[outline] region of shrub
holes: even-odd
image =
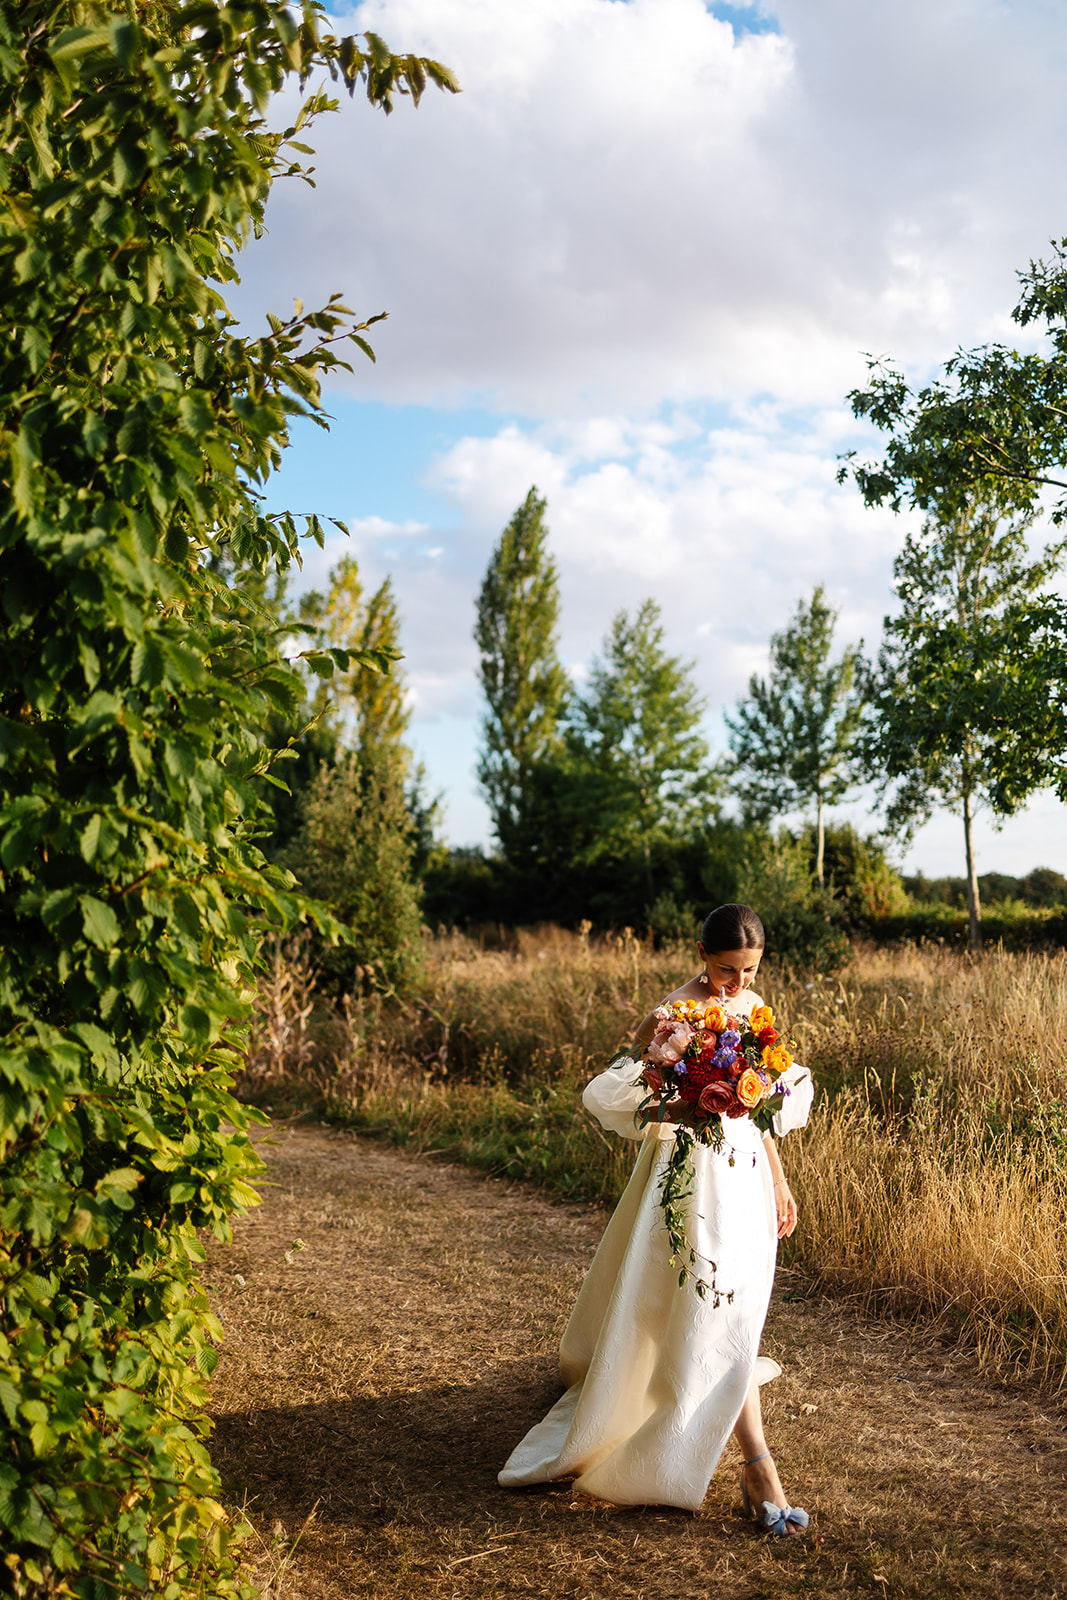
[[[0,506],[0,585],[6,624],[0,651],[0,1398],[8,1432],[0,1468],[0,1586],[23,1597],[227,1594],[238,1584],[226,1553],[227,1531],[203,1441],[201,1376],[211,1373],[218,1332],[196,1280],[201,1228],[225,1235],[230,1214],[255,1201],[247,1114],[228,1092],[262,936],[303,914],[284,873],[266,866],[255,842],[261,734],[271,709],[290,714],[298,688],[250,587],[224,585],[213,569],[224,546],[242,569],[290,560],[297,535],[291,519],[262,517],[257,487],[278,460],[289,416],[317,408],[317,370],[347,326],[341,307],[272,325],[264,339],[239,340],[216,286],[234,280],[233,257],[288,156],[259,113],[289,71],[367,72],[373,97],[385,101],[402,71],[417,91],[430,68],[318,34],[320,11],[263,4],[105,7],[32,2],[0,13],[0,116],[5,205],[0,216],[0,291],[3,297],[0,445],[7,491]]]
[[[411,875],[414,829],[404,790],[404,764],[400,750],[374,744],[360,753],[345,753],[336,764],[321,765],[301,799],[301,831],[282,859],[308,893],[329,902],[336,914],[352,927],[352,945],[342,950],[323,949],[318,957],[326,974],[345,988],[356,982],[359,969],[374,964],[392,985],[407,986],[418,971],[421,919],[418,888]]]

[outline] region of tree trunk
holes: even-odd
[[[816,879],[821,890],[824,886],[824,847],[825,841],[823,796],[820,790],[817,797],[817,842],[816,865]]]
[[[965,784],[963,794],[963,814],[967,879],[967,898],[969,921],[969,943],[972,950],[980,950],[982,946],[980,900],[972,838],[973,815],[972,792],[969,786]]]

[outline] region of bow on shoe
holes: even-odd
[[[809,1526],[809,1515],[804,1509],[788,1506],[781,1508],[769,1501],[763,1501],[763,1525],[768,1532],[779,1537],[791,1536],[790,1523],[802,1532]]]

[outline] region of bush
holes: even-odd
[[[813,967],[826,974],[835,971],[849,960],[849,945],[842,926],[841,910],[830,890],[820,890],[811,878],[807,851],[802,841],[795,840],[784,828],[776,836],[756,834],[747,844],[739,866],[737,899],[749,903],[758,911],[767,932],[767,953],[770,958]]]
[[[421,925],[419,892],[411,874],[415,830],[404,793],[404,764],[400,750],[373,746],[361,754],[347,753],[334,765],[321,765],[302,796],[300,832],[282,859],[308,893],[329,903],[337,915],[352,928],[352,945],[342,950],[323,948],[318,956],[325,974],[345,989],[353,986],[364,967],[374,965],[390,985],[407,986],[418,972]]]
[[[262,732],[272,711],[291,715],[300,689],[249,586],[222,584],[214,568],[227,547],[241,570],[289,561],[297,541],[292,519],[261,516],[259,487],[279,458],[289,418],[318,408],[317,372],[345,327],[338,308],[272,325],[264,339],[238,340],[216,286],[234,280],[233,258],[288,157],[258,110],[291,70],[372,71],[379,100],[402,69],[417,89],[416,67],[318,37],[319,8],[121,6],[33,3],[0,11],[0,88],[5,204],[0,215],[0,444],[6,484],[0,512],[0,1004],[0,1405],[8,1427],[0,1467],[0,1587],[26,1600],[234,1594],[242,1585],[227,1554],[228,1528],[204,1445],[203,1389],[220,1332],[197,1283],[200,1229],[226,1236],[230,1215],[258,1199],[246,1180],[258,1169],[243,1109],[228,1092],[263,936],[303,914],[286,874],[267,866],[256,844]]]

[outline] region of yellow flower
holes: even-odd
[[[738,1080],[735,1091],[738,1099],[746,1108],[750,1109],[758,1105],[764,1094],[764,1087],[756,1071],[751,1068],[746,1068]]]
[[[709,1029],[720,1034],[726,1027],[726,1014],[724,1009],[718,1002],[708,1005],[704,1013],[704,1025]]]
[[[758,1034],[766,1029],[774,1026],[774,1017],[772,1009],[765,1004],[754,1008],[749,1019],[749,1026],[753,1032]]]
[[[762,1062],[765,1069],[779,1075],[786,1071],[793,1064],[793,1059],[789,1051],[783,1045],[776,1045],[762,1050]]]

